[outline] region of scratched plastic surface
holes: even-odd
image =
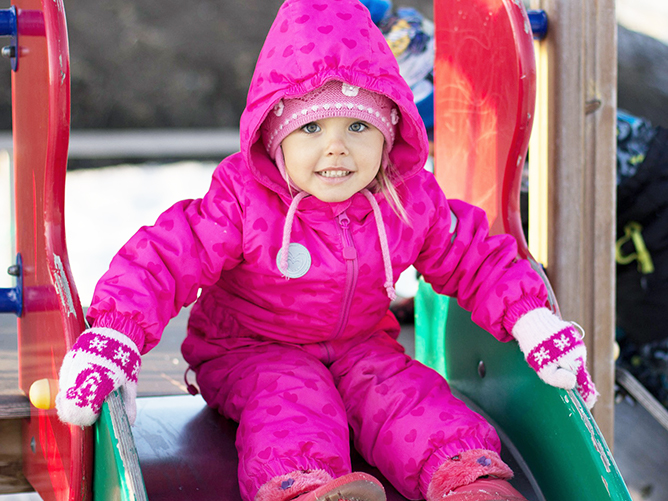
[[[14,149],[14,196],[17,253],[21,254],[23,262],[24,300],[23,316],[18,319],[19,347],[19,386],[27,394],[32,383],[41,378],[55,378],[64,354],[83,327],[83,315],[70,270],[66,247],[63,217],[64,189],[70,122],[70,79],[68,41],[62,0],[14,0],[18,15],[18,53],[17,70],[12,72],[12,94]],[[89,481],[92,464],[92,431],[63,425],[56,417],[55,410],[44,411],[31,407],[31,418],[25,421],[23,433],[23,458],[26,477],[45,500],[83,500],[90,491]]]
[[[447,197],[466,200],[483,208],[487,213],[493,233],[510,232],[515,235],[526,253],[519,215],[519,193],[522,167],[526,154],[533,117],[536,72],[531,33],[528,18],[520,2],[509,0],[443,0],[435,3],[436,30],[435,99],[435,161],[437,178]]]

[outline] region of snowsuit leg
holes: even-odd
[[[453,396],[444,378],[431,369],[405,355],[402,346],[382,330],[362,343],[352,344],[346,353],[336,355],[338,360],[329,367],[345,405],[354,435],[354,445],[366,461],[377,467],[404,496],[410,499],[425,499],[430,481],[437,469],[452,457],[470,450],[487,450],[500,453],[500,441],[493,427],[459,400]]]
[[[246,346],[240,346],[245,341],[236,339],[233,347],[197,368],[197,380],[204,398],[210,406],[239,423],[236,444],[239,457],[239,481],[242,498],[248,501],[253,500],[259,488],[268,481],[295,471],[312,473],[320,478],[336,477],[351,472],[349,430],[343,403],[329,371],[316,357],[307,353],[298,346],[246,340]]]

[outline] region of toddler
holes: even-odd
[[[240,126],[241,151],[224,160],[214,172],[209,191],[200,199],[179,201],[159,217],[154,226],[141,228],[112,260],[109,270],[97,284],[88,317],[92,327],[81,334],[62,364],[57,407],[61,420],[78,425],[93,424],[108,393],[121,386],[130,420],[134,419],[137,376],[142,356],[158,343],[165,325],[184,306],[194,302],[182,351],[207,404],[238,423],[239,488],[244,501],[385,500],[382,484],[370,475],[351,471],[349,433],[358,452],[408,499],[524,500],[507,481],[513,474],[499,457],[500,441],[493,427],[453,396],[441,375],[408,357],[396,340],[400,326],[388,309],[398,275],[412,264],[438,292],[455,297],[477,323],[501,341],[517,340],[529,363],[547,383],[564,388],[578,387],[589,406],[597,395],[585,368],[585,347],[574,327],[550,313],[544,282],[518,254],[512,236],[489,236],[485,213],[462,201],[447,200],[432,174],[423,169],[428,153],[427,136],[409,87],[400,76],[396,60],[365,7],[357,0],[287,0],[281,7],[260,53]]]

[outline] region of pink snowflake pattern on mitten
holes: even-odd
[[[82,333],[64,359],[60,372],[59,385],[60,389],[56,399],[56,408],[61,421],[81,426],[93,424],[99,415],[102,405],[109,394],[117,388],[121,388],[130,422],[134,422],[137,378],[141,363],[140,354],[135,344],[124,334],[108,328],[92,328]]]
[[[587,407],[591,409],[596,401],[598,393],[586,368],[586,348],[581,335],[573,323],[564,321],[558,317],[547,308],[537,308],[527,313],[516,322],[512,329],[512,334],[517,340],[528,363],[543,381],[553,386],[565,389],[572,389],[577,387]]]

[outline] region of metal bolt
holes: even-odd
[[[34,435],[32,438],[31,436],[30,445],[31,451],[34,453],[36,453],[36,441]]]
[[[12,276],[19,277],[21,272],[20,267],[18,264],[13,264],[15,265],[12,265],[8,268],[7,273]]]
[[[14,58],[16,55],[16,47],[14,46],[6,46],[2,48],[2,56],[8,58]]]
[[[480,378],[484,378],[486,374],[486,367],[484,362],[482,361],[480,361],[478,365],[478,373],[480,377]]]

